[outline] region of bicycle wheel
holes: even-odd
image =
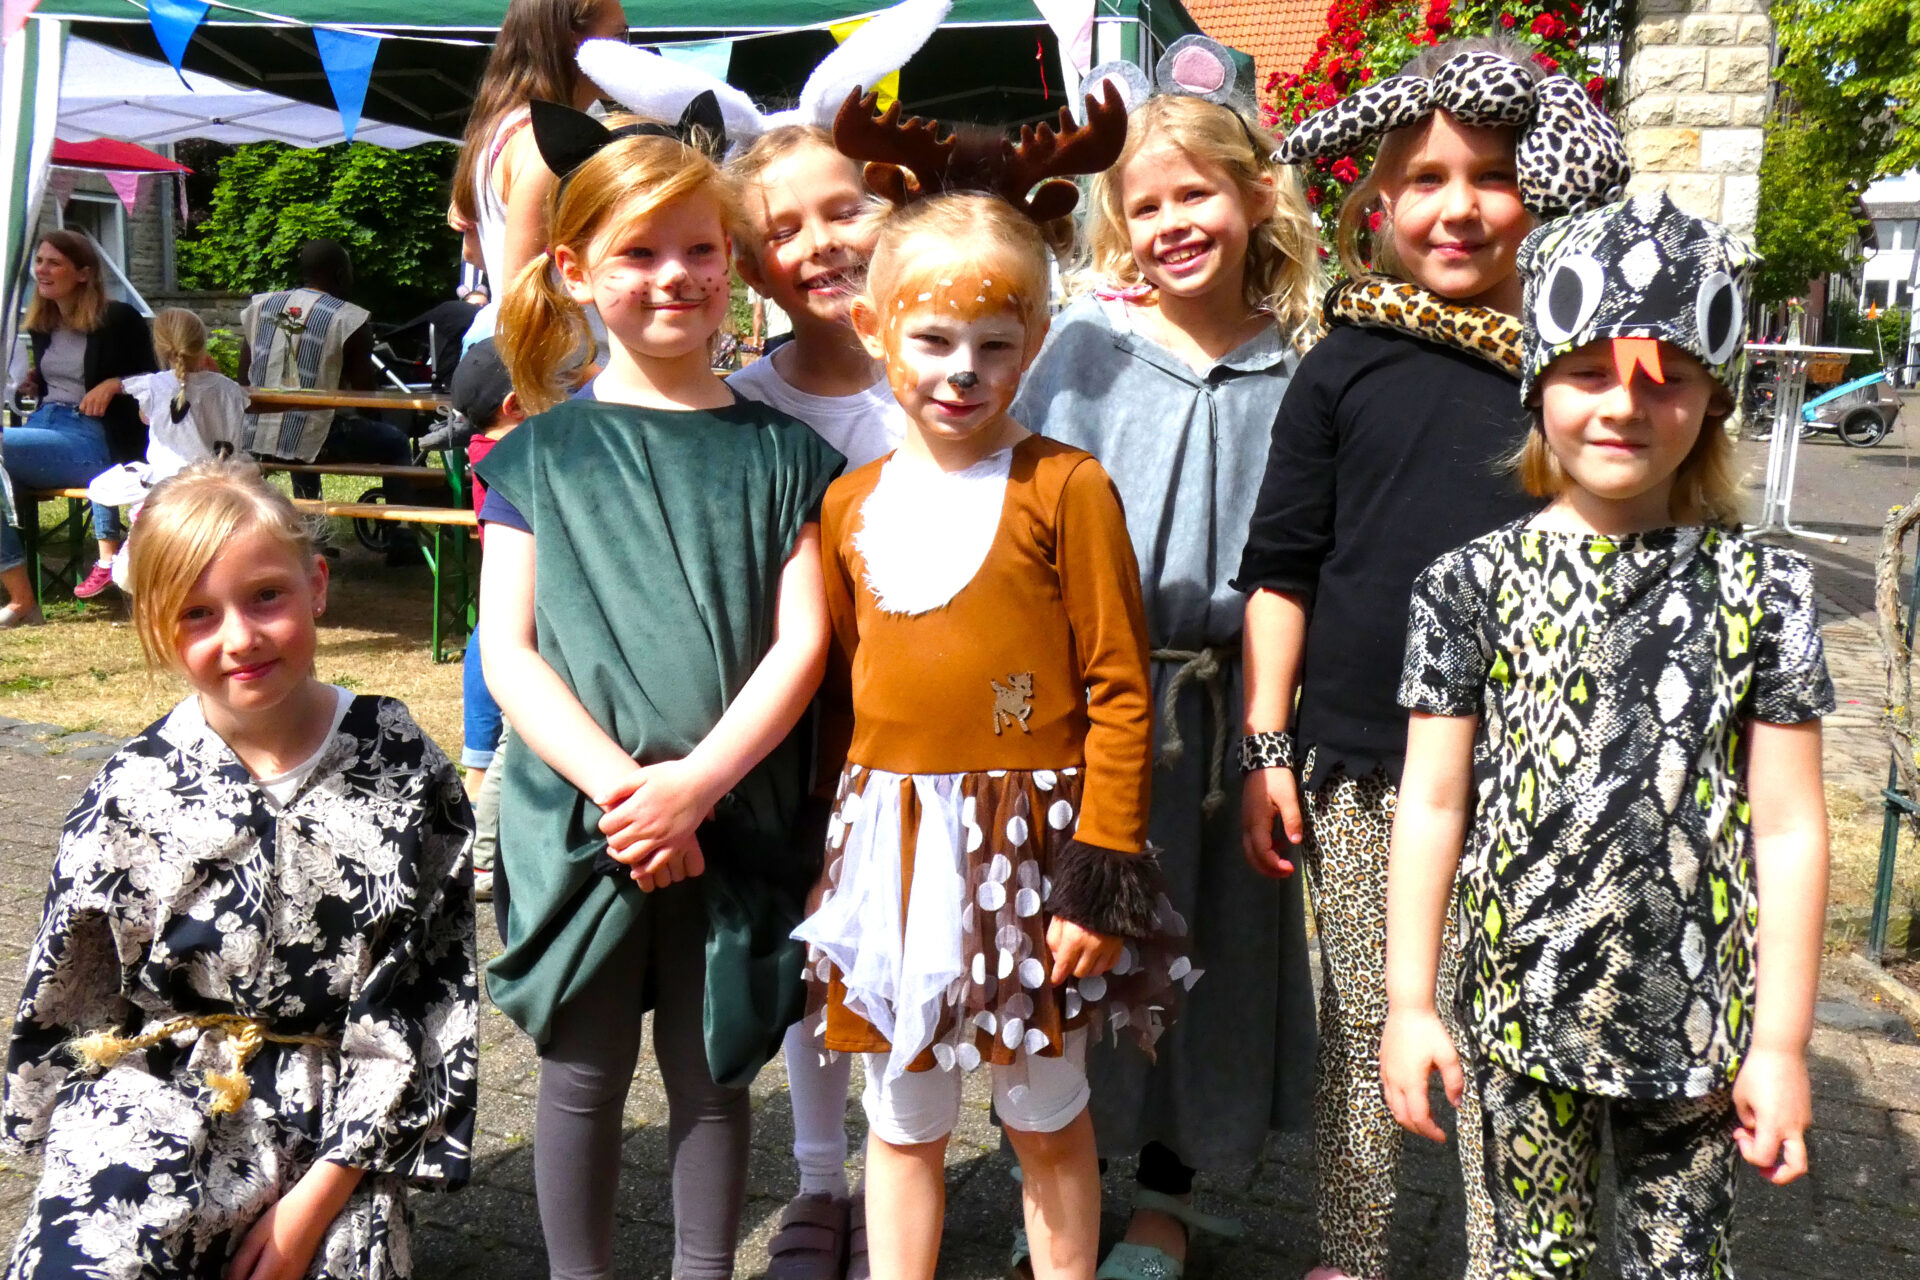
[[[389,549],[392,526],[390,522],[364,517],[354,517],[351,521],[354,537],[368,550],[384,554]],[[372,504],[385,503],[386,499],[382,488],[376,487],[363,493],[358,499],[359,503]]]

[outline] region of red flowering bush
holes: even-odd
[[[1303,69],[1298,74],[1274,74],[1265,86],[1273,101],[1262,106],[1263,122],[1280,137],[1295,125],[1364,85],[1390,75],[1423,48],[1469,34],[1498,30],[1535,50],[1534,60],[1550,72],[1562,71],[1581,80],[1596,102],[1603,98],[1607,84],[1582,51],[1581,42],[1591,38],[1587,28],[1611,23],[1618,0],[1330,0],[1325,27]],[[1307,195],[1330,233],[1347,190],[1363,176],[1365,165],[1349,157],[1314,160],[1305,176]]]

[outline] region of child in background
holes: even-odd
[[[1144,624],[1123,517],[1113,486],[1090,455],[1027,433],[1007,412],[1047,330],[1048,252],[1038,220],[1071,211],[1071,184],[1047,183],[1020,211],[995,196],[937,194],[974,178],[930,167],[912,172],[918,199],[888,219],[853,321],[869,352],[881,359],[910,424],[901,449],[831,488],[822,523],[835,651],[827,688],[850,698],[852,728],[829,834],[828,892],[797,935],[812,943],[824,1049],[866,1054],[866,1231],[871,1273],[893,1280],[932,1280],[945,1219],[944,1150],[959,1113],[963,1072],[990,1064],[996,1111],[1019,1158],[1036,1275],[1089,1280],[1097,1257],[1099,1184],[1084,1065],[1087,1039],[1105,1025],[1152,1045],[1189,963],[1172,951],[1180,925],[1165,902],[1145,840],[1150,734]],[[835,128],[841,150],[877,159],[902,151],[891,123],[850,102]],[[1122,141],[1124,113],[1114,109],[1075,137],[1086,164],[1110,161]],[[879,174],[881,189],[910,190],[898,168]]]
[[[802,743],[790,735],[819,682],[828,646],[817,527],[819,501],[843,460],[800,422],[732,394],[708,367],[709,342],[725,320],[730,290],[729,231],[740,224],[731,186],[709,157],[660,126],[620,119],[610,129],[571,109],[535,102],[532,128],[543,157],[559,178],[549,255],[523,270],[504,302],[500,344],[522,406],[531,413],[477,468],[488,487],[480,628],[485,674],[516,734],[502,780],[497,916],[505,918],[505,947],[487,974],[495,1003],[534,1038],[542,1056],[533,1168],[551,1275],[569,1278],[610,1276],[624,1104],[638,1057],[644,1012],[653,1010],[653,1048],[666,1090],[676,1240],[673,1274],[685,1280],[730,1278],[744,1194],[751,1115],[746,1087],[800,1013],[802,950],[789,939],[819,866],[817,853],[796,850],[791,831],[806,788]],[[611,337],[611,359],[586,398],[568,398],[560,374],[582,344],[587,305],[596,305]]]
[[[156,487],[130,537],[135,626],[149,665],[181,674],[195,692],[110,759],[66,821],[11,1038],[4,1125],[12,1146],[43,1151],[44,1171],[9,1276],[164,1275],[403,1277],[412,1272],[405,1199],[407,1186],[457,1188],[468,1176],[477,1069],[474,926],[465,859],[471,816],[452,767],[396,700],[351,694],[314,678],[315,619],[324,610],[328,571],[289,500],[246,463],[199,462]]]
[[[485,684],[477,627],[465,650],[463,676],[463,745],[460,763],[467,792],[474,804],[476,828],[473,856],[476,901],[491,901],[498,836],[499,771],[494,768],[506,747],[508,733],[498,704]],[[494,340],[488,337],[470,347],[455,370],[448,389],[452,406],[472,429],[466,447],[470,474],[500,440],[525,418]],[[475,474],[469,487],[476,515],[484,508],[486,487]],[[484,549],[485,525],[479,531]]]
[[[95,477],[89,484],[89,497],[105,506],[133,506],[129,519],[135,518],[150,488],[197,460],[229,456],[243,446],[248,398],[245,389],[216,370],[208,354],[208,330],[197,315],[184,309],[166,308],[154,316],[151,335],[162,371],[123,378],[121,389],[138,403],[141,420],[148,425],[145,462],[123,463]],[[124,590],[127,586],[127,549],[123,544],[112,560],[113,581]]]
[[[1518,460],[1521,479],[1548,507],[1440,557],[1415,585],[1400,701],[1413,712],[1392,850],[1387,975],[1390,1006],[1379,1069],[1388,1105],[1407,1129],[1441,1138],[1427,1111],[1430,1072],[1461,1093],[1464,1060],[1481,1100],[1499,1276],[1584,1277],[1593,1249],[1601,1125],[1611,1133],[1619,1175],[1621,1274],[1699,1280],[1733,1274],[1729,1236],[1737,1153],[1779,1185],[1806,1173],[1811,1104],[1806,1059],[1822,950],[1827,854],[1819,717],[1833,710],[1808,560],[1737,534],[1739,482],[1724,421],[1735,403],[1729,379],[1744,331],[1743,283],[1754,257],[1725,230],[1680,213],[1661,192],[1544,227],[1523,245],[1526,400],[1537,418]],[[1435,1014],[1436,959],[1463,844],[1461,942],[1465,950],[1452,1033]]]
[[[850,325],[852,300],[862,292],[883,213],[863,182],[860,166],[835,150],[830,133],[818,126],[788,125],[764,133],[728,165],[740,187],[746,222],[735,267],[753,289],[770,297],[793,320],[794,338],[728,378],[730,388],[802,420],[857,468],[892,451],[901,442],[906,420],[886,381],[884,367],[869,354]],[[798,1022],[788,1032],[784,1053],[794,1125],[793,1151],[801,1183],[769,1245],[769,1280],[839,1280],[853,1217],[845,1168],[849,1150],[845,1122],[852,1058],[844,1055],[823,1056]]]
[[[1291,170],[1278,167],[1235,106],[1194,95],[1167,73],[1203,56],[1232,83],[1234,64],[1204,37],[1188,37],[1163,59],[1162,91],[1133,110],[1121,158],[1094,181],[1089,234],[1095,289],[1059,316],[1013,411],[1031,430],[1096,454],[1121,493],[1145,597],[1158,748],[1148,837],[1158,849],[1171,903],[1191,924],[1192,960],[1208,974],[1151,1060],[1129,1049],[1097,1049],[1090,1058],[1094,1119],[1104,1156],[1138,1158],[1133,1218],[1100,1273],[1120,1278],[1181,1275],[1190,1228],[1236,1229],[1190,1208],[1194,1173],[1248,1168],[1260,1157],[1268,1131],[1303,1128],[1309,1115],[1314,1019],[1301,890],[1296,879],[1249,881],[1241,855],[1239,822],[1224,790],[1238,774],[1224,760],[1227,735],[1237,736],[1244,601],[1228,580],[1238,564],[1277,404],[1315,326],[1320,282],[1314,226]]]
[[[1527,435],[1517,396],[1520,283],[1514,259],[1537,214],[1613,194],[1627,176],[1619,134],[1568,76],[1545,76],[1518,46],[1479,37],[1438,46],[1298,127],[1282,148],[1289,161],[1361,150],[1378,137],[1375,165],[1341,210],[1341,250],[1351,278],[1327,302],[1330,331],[1303,360],[1281,406],[1236,585],[1252,594],[1247,604],[1243,824],[1247,860],[1265,875],[1285,875],[1299,846],[1313,895],[1323,964],[1315,1118],[1321,1263],[1311,1280],[1378,1280],[1387,1274],[1387,1234],[1393,1208],[1401,1134],[1380,1096],[1375,1065],[1387,1007],[1383,976],[1387,857],[1407,723],[1388,673],[1398,670],[1413,579],[1435,555],[1526,514],[1538,506],[1499,465]],[[1466,1094],[1457,1131],[1466,1193],[1470,1280],[1487,1278],[1492,1235],[1472,1090]]]

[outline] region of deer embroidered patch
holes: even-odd
[[[1031,733],[1027,721],[1032,713],[1033,675],[1029,672],[1009,675],[1007,684],[990,679],[994,695],[993,716],[993,732],[999,736],[1007,724],[1016,724],[1023,733]]]

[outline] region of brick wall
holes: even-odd
[[[1756,221],[1763,131],[1771,99],[1772,31],[1764,0],[1640,0],[1638,20],[1626,44],[1623,124],[1634,173],[1629,192],[1665,189],[1683,209],[1751,236]]]

